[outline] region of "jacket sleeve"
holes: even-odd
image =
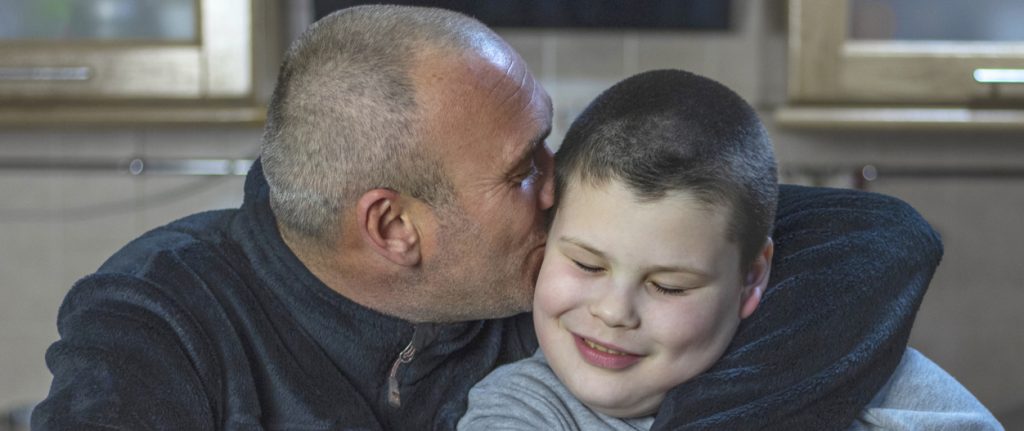
[[[654,429],[670,430],[719,429],[744,430],[748,429],[787,430],[796,429],[845,430],[891,376],[904,351],[914,317],[943,251],[939,237],[912,207],[893,197],[852,190],[782,186],[774,235],[775,253],[769,286],[757,311],[743,322],[726,353],[709,371],[670,391],[656,418]]]
[[[48,397],[34,409],[31,420],[32,430],[167,429],[211,430],[215,428],[214,408],[194,365],[196,341],[184,341],[197,333],[186,315],[180,312],[173,302],[148,283],[125,276],[100,275],[87,278],[77,284],[67,296],[59,312],[58,329],[61,338],[47,350],[46,361],[54,377]]]

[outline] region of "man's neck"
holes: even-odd
[[[288,233],[283,229],[279,229],[285,243],[291,251],[307,269],[329,289],[362,306],[378,312],[414,323],[426,321],[420,313],[425,305],[412,299],[416,297],[420,282],[402,277],[389,269],[387,265],[381,263],[378,256],[366,249],[342,243],[335,247],[318,244],[311,244],[309,240]]]

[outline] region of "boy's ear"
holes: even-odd
[[[366,246],[389,261],[402,266],[414,266],[419,264],[421,258],[420,235],[414,223],[408,207],[408,198],[395,191],[387,189],[373,189],[363,194],[357,202],[357,212],[358,228]]]
[[[763,248],[753,261],[745,274],[743,293],[741,299],[740,314],[740,318],[744,319],[750,316],[757,308],[768,283],[773,255],[774,248],[772,238],[768,238]]]

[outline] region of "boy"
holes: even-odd
[[[556,158],[556,208],[534,298],[534,322],[541,349],[533,357],[496,370],[470,392],[468,412],[459,425],[460,429],[510,428],[519,429],[649,429],[667,391],[709,369],[724,353],[742,320],[755,312],[768,281],[773,253],[771,233],[778,193],[776,169],[770,141],[754,110],[732,91],[714,81],[682,71],[650,71],[625,80],[600,95],[571,127]],[[949,398],[927,406],[945,412],[941,422],[922,422],[916,416],[905,422],[915,427],[933,423],[964,425],[971,429],[1000,429],[989,413],[954,380],[917,353],[909,350],[896,374],[937,381]],[[900,420],[898,407],[893,414],[863,415],[857,426],[879,426]],[[875,401],[884,403],[894,384],[893,379]]]

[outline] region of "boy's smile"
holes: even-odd
[[[725,238],[729,212],[725,207],[702,203],[686,192],[675,192],[653,202],[639,202],[631,191],[614,179],[599,186],[577,181],[570,185],[563,195],[549,234],[547,250],[537,285],[534,306],[534,321],[540,344],[552,368],[574,395],[594,410],[617,417],[633,417],[654,414],[668,390],[706,370],[720,357],[730,342],[741,319],[754,312],[759,296],[756,289],[768,276],[764,253],[753,266],[766,274],[751,277],[740,269],[739,247]]]
[[[612,369],[622,369],[630,366],[638,362],[642,359],[641,355],[629,352],[624,349],[616,347],[610,347],[606,344],[589,339],[573,333],[574,341],[582,359],[586,362],[596,367]]]

